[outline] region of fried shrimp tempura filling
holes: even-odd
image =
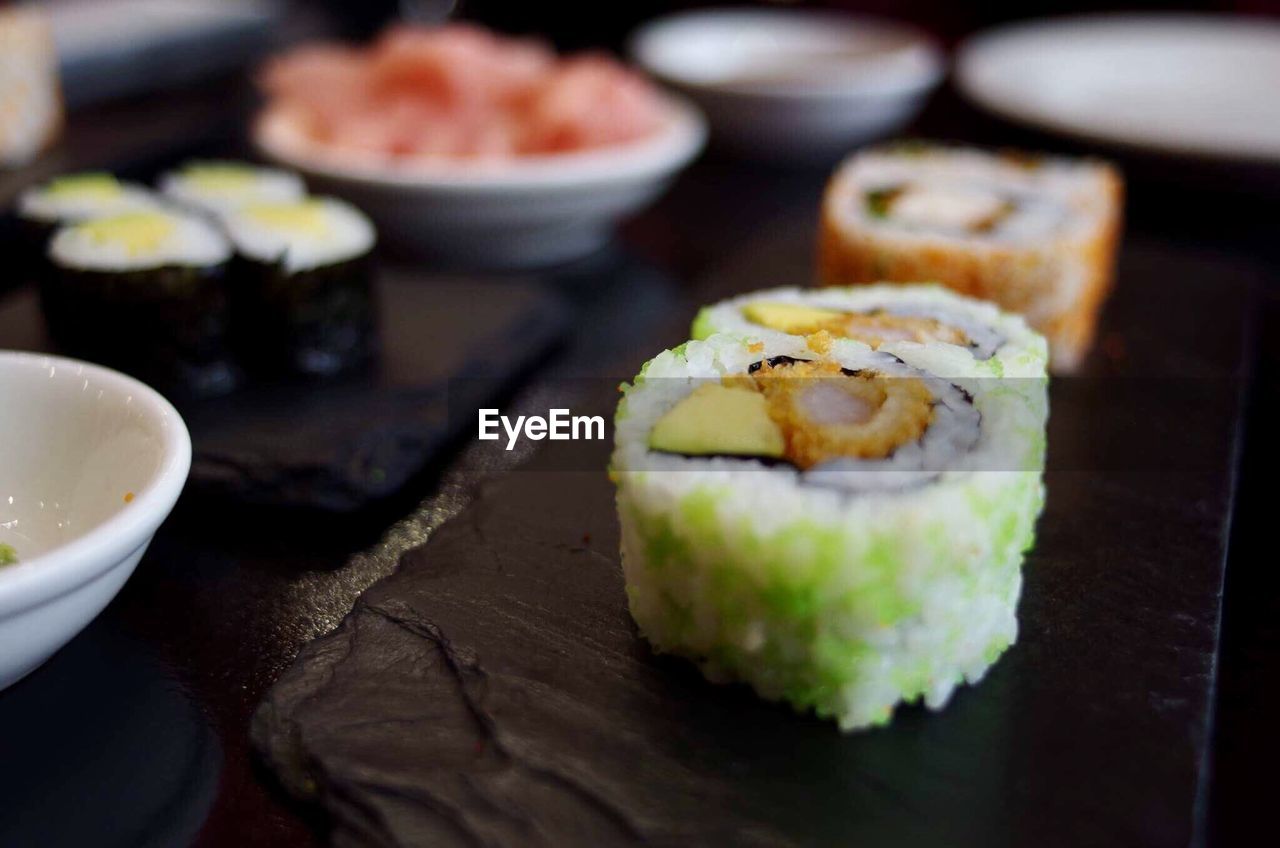
[[[872,371],[845,372],[836,362],[800,361],[789,364],[764,363],[752,374],[724,378],[724,385],[752,388],[764,395],[769,416],[782,432],[785,442],[784,458],[803,470],[838,458],[884,459],[900,447],[921,439],[933,417],[933,397],[922,380],[915,378],[891,377]]]

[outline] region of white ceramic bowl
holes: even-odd
[[[914,28],[874,18],[828,12],[800,10],[727,9],[679,13],[644,25],[631,39],[630,54],[641,67],[696,102],[707,114],[716,144],[756,158],[790,162],[817,162],[837,159],[857,145],[893,134],[907,124],[922,108],[930,92],[940,83],[946,69],[942,51],[932,39]]]
[[[545,265],[578,258],[601,247],[617,222],[655,199],[704,146],[706,132],[703,117],[688,103],[669,97],[668,117],[663,127],[652,136],[630,143],[594,150],[487,163],[396,161],[373,157],[361,162],[312,142],[288,113],[269,109],[255,122],[254,143],[265,157],[304,173],[313,190],[342,196],[365,210],[376,221],[380,238],[401,253],[486,267],[509,268]]]
[[[179,496],[190,468],[191,444],[185,424],[166,399],[142,383],[109,369],[69,359],[28,353],[0,352],[0,540],[16,548],[19,563],[0,567],[0,690],[29,673],[85,627],[120,590]]]

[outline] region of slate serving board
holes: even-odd
[[[383,268],[376,277],[381,353],[367,372],[329,382],[260,384],[252,381],[226,397],[197,401],[174,400],[192,433],[193,457],[190,486],[199,492],[252,504],[348,511],[395,492],[465,428],[474,425],[474,409],[500,397],[553,348],[566,327],[567,311],[559,295],[533,280],[447,277]],[[27,287],[0,298],[0,348],[43,351],[54,350],[46,335],[35,292]]]
[[[482,487],[472,505],[400,559],[400,569],[365,593],[339,629],[307,646],[260,706],[252,731],[256,745],[290,791],[327,808],[336,845],[1184,845],[1198,841],[1226,539],[1230,516],[1251,280],[1249,272],[1158,246],[1128,248],[1099,349],[1083,378],[1053,382],[1047,507],[1025,569],[1019,640],[978,686],[962,688],[943,712],[902,707],[888,728],[842,736],[832,725],[758,700],[744,687],[708,685],[688,663],[652,655],[626,612],[610,486],[603,472],[608,446],[556,445],[519,470]],[[783,246],[767,238],[701,285],[716,296],[797,276],[807,253],[807,237]]]

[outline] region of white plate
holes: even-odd
[[[1005,117],[1062,133],[1170,153],[1280,162],[1280,23],[1245,18],[1155,14],[1069,18],[1014,25],[976,36],[962,46],[957,65],[958,87],[976,102]]]

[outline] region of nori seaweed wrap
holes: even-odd
[[[233,304],[236,345],[246,365],[270,373],[328,376],[352,369],[364,363],[376,350],[375,310],[370,283],[370,259],[376,238],[373,226],[363,214],[349,205],[330,198],[309,198],[301,201],[249,205],[222,218],[239,256],[233,286]]]
[[[41,300],[52,339],[70,354],[123,369],[168,390],[195,396],[220,395],[236,386],[236,372],[228,353],[229,300],[227,282],[232,252],[229,243],[215,227],[200,218],[170,211],[149,211],[100,218],[63,227],[49,240],[47,269],[41,276]]]

